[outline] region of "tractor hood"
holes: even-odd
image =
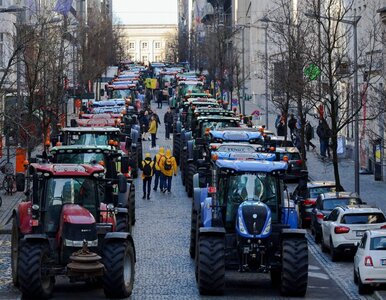
[[[236,229],[239,234],[240,235],[247,238],[265,238],[271,234],[271,211],[267,205],[259,201],[247,200],[240,204],[237,212]]]
[[[66,204],[63,206],[62,213],[62,218],[64,223],[77,224],[93,224],[96,222],[94,217],[88,210],[83,207],[79,205],[73,204]]]

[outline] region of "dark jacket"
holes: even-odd
[[[314,130],[312,126],[311,127],[310,123],[307,123],[305,129],[305,135],[307,140],[311,140],[314,136]]]
[[[166,112],[164,116],[164,123],[167,124],[173,124],[173,114],[170,112]]]
[[[277,135],[280,136],[285,136],[286,134],[286,127],[284,123],[282,122],[281,121],[278,125],[277,130]]]
[[[328,125],[326,121],[324,120],[320,122],[317,128],[317,135],[318,135],[320,139],[329,139],[331,136],[331,130]]]
[[[295,129],[296,127],[297,120],[295,118],[291,118],[288,122],[288,126],[291,131]]]

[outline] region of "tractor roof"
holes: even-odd
[[[110,126],[104,127],[68,127],[64,128],[60,131],[65,132],[66,132],[74,134],[83,134],[87,133],[100,134],[106,134],[104,135],[114,134],[119,135],[120,133],[120,129],[115,127]]]
[[[118,151],[116,149],[112,149],[111,146],[105,145],[63,145],[61,146],[56,146],[51,149],[51,152],[60,152],[58,153],[71,152],[88,153],[103,152],[107,153],[108,152],[114,152]]]
[[[235,117],[226,116],[216,115],[210,115],[206,116],[199,116],[197,119],[201,121],[206,121],[206,120],[210,121],[215,120],[213,121],[220,120],[230,120],[239,121],[239,118]]]
[[[93,114],[82,114],[81,117],[83,119],[103,119],[120,118],[121,116],[121,114],[119,113],[95,113]],[[121,110],[124,108],[120,107]]]
[[[256,132],[240,131],[233,131],[229,130],[225,131],[213,130],[214,131],[210,131],[210,133],[213,139],[219,139],[227,141],[256,141],[261,139],[262,141],[262,136],[260,132],[254,131]]]
[[[104,172],[104,167],[98,164],[93,165],[85,164],[53,164],[47,163],[41,164],[37,163],[33,163],[29,167],[35,169],[35,172],[48,173],[52,176],[72,176],[76,177],[89,176],[93,175],[95,173],[99,173]]]
[[[258,161],[246,160],[242,161],[238,160],[217,160],[215,165],[219,168],[230,169],[236,172],[260,172],[267,173],[275,171],[285,171],[287,168],[287,163],[283,162],[275,162],[263,160]]]
[[[251,152],[226,152],[219,151],[211,153],[217,155],[219,160],[229,160],[236,161],[234,160],[243,161],[263,161],[261,160],[269,161],[273,161],[276,159],[276,155],[272,153]]]

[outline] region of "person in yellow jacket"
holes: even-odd
[[[141,161],[142,178],[143,182],[143,195],[142,199],[143,199],[147,198],[149,201],[150,197],[151,183],[154,172],[154,162],[152,161],[150,153],[146,153],[145,155],[145,159]]]
[[[155,180],[153,190],[156,191],[157,191],[158,187],[158,183],[160,182],[160,189],[161,187],[161,176],[162,176],[160,164],[161,158],[165,156],[164,147],[160,147],[159,150],[159,152],[155,155],[153,160],[154,162],[154,174]],[[162,192],[162,189],[161,190]]]
[[[150,120],[150,124],[148,132],[149,133],[151,134],[151,148],[155,148],[156,146],[156,142],[157,124],[156,119],[153,115]]]
[[[177,177],[177,164],[175,159],[172,155],[170,149],[167,149],[166,152],[165,156],[161,158],[160,165],[161,172],[162,174],[161,181],[161,185],[160,187],[162,192],[164,193],[167,191],[169,194],[171,191],[171,185],[173,174]]]

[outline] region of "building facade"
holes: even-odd
[[[122,32],[124,46],[126,58],[132,61],[145,63],[165,61],[169,56],[170,52],[176,51],[173,46],[177,38],[177,24],[166,24],[152,25],[145,24],[141,25],[119,25]]]

